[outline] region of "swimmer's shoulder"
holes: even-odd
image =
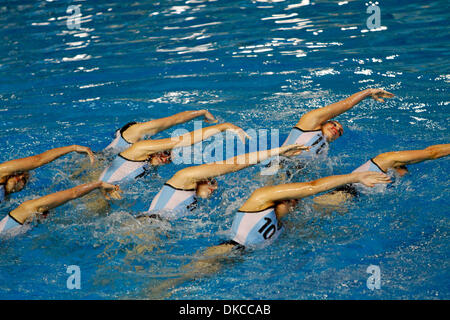
[[[321,126],[321,122],[319,124],[316,116],[314,116],[313,112],[308,112],[302,116],[295,126],[297,128],[303,131],[315,131],[320,130]]]
[[[9,214],[11,216],[17,221],[23,224],[32,214],[37,213],[41,213],[45,211],[44,209],[40,208],[36,200],[28,200],[19,205],[18,207],[12,210]]]
[[[264,186],[266,187],[259,188],[254,191],[243,205],[239,209],[239,211],[244,212],[258,212],[263,211],[269,208],[274,206],[275,204],[274,202],[269,200],[267,196],[271,193],[272,186]]]

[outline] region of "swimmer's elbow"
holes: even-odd
[[[438,158],[438,154],[437,149],[436,151],[433,147],[429,147],[423,150],[426,152],[426,157],[429,159],[434,160],[432,159],[436,159]]]
[[[69,194],[68,195],[69,197],[67,198],[71,199],[75,199],[80,197],[82,193],[83,192],[81,192],[77,189],[73,190],[70,190]]]
[[[272,192],[272,188],[271,186],[267,186],[265,187],[259,188],[254,191],[248,199],[247,201],[262,202],[264,202],[270,199],[270,196],[274,194],[274,192]]]
[[[31,160],[30,162],[32,163],[33,167],[39,167],[47,163],[47,162],[43,155],[41,154],[33,156],[32,156],[30,160]]]
[[[320,179],[308,182],[306,182],[302,183],[305,189],[308,190],[314,190],[320,188],[323,184],[321,180]]]
[[[302,183],[302,186],[301,190],[303,195],[303,197],[314,195],[331,189],[330,186],[330,181],[322,179],[318,179],[310,182],[306,182]]]
[[[94,189],[102,185],[103,182],[99,181],[95,181],[97,182],[81,185],[65,191],[62,192],[64,193],[59,194],[59,200],[65,201],[79,198],[88,193]]]
[[[448,156],[450,153],[450,148],[442,148],[442,146],[440,145],[432,145],[434,146],[430,146],[424,149],[424,152],[426,152],[428,158],[433,160],[436,159],[446,156]]]

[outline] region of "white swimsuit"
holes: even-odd
[[[150,171],[150,166],[147,160],[139,161],[134,160],[130,160],[126,158],[119,154],[112,162],[110,166],[105,169],[101,175],[99,180],[110,183],[135,179],[143,176]]]
[[[11,230],[17,228],[22,227],[23,224],[22,224],[16,220],[9,214],[3,218],[0,222],[0,234],[1,234],[9,230]]]
[[[374,159],[371,159],[353,171],[354,172],[366,172],[371,171],[375,172],[386,173],[372,160]]]
[[[189,190],[177,188],[165,183],[162,188],[153,200],[147,213],[154,211],[160,211],[159,216],[172,219],[181,217],[185,215],[196,207],[196,199],[195,195],[196,193],[195,189],[189,189]]]
[[[261,211],[251,212],[238,211],[233,221],[232,228],[232,240],[244,246],[256,246],[267,245],[276,239],[284,230],[283,226],[276,216],[274,207],[270,207]]]
[[[135,122],[130,122],[124,126],[120,129],[116,130],[113,141],[104,149],[107,150],[113,150],[116,152],[121,152],[123,151],[132,145],[132,143],[127,141],[123,136],[123,132],[131,126],[137,123]]]
[[[380,191],[385,190],[386,186],[387,185],[379,184],[372,188],[365,187],[362,183],[353,183],[351,184],[347,184],[343,186],[336,188],[335,191],[343,191],[348,193],[354,196],[358,196],[361,191],[376,190]],[[356,169],[351,172],[369,172],[369,171],[373,172],[386,173],[371,159]]]
[[[307,131],[309,130],[303,130],[295,126],[291,131],[289,135],[283,145],[288,145],[295,144],[307,146],[311,147],[309,151],[304,151],[296,158],[310,159],[317,156],[322,154],[326,155],[328,151],[328,143],[321,130]]]

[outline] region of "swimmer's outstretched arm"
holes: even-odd
[[[450,155],[450,144],[441,144],[439,145],[433,145],[421,150],[410,150],[389,152],[383,153],[372,159],[384,172],[391,168],[398,168],[406,165],[418,163],[429,160],[438,159]],[[314,198],[314,202],[318,205],[323,206],[337,206],[350,199],[354,196],[347,191],[335,190],[329,193],[324,194]]]
[[[272,149],[244,154],[222,161],[218,161],[213,163],[209,163],[197,166],[188,167],[177,172],[168,182],[171,185],[179,188],[188,189],[194,188],[198,182],[204,180],[240,170],[263,161],[271,157],[280,155],[287,156],[292,156],[300,154],[303,150],[307,150],[309,148],[294,144]]]
[[[133,145],[120,154],[131,160],[136,160],[140,161],[145,160],[149,157],[149,155],[163,151],[170,150],[179,147],[183,147],[192,145],[208,138],[214,135],[227,130],[232,131],[239,135],[240,138],[243,142],[248,136],[244,131],[244,130],[230,123],[222,123],[193,131],[177,137],[155,140],[145,140],[134,143]]]
[[[277,202],[285,200],[298,199],[310,196],[333,189],[342,185],[353,183],[361,183],[369,187],[374,187],[375,184],[385,184],[391,182],[390,178],[386,174],[371,172],[355,172],[350,174],[330,176],[309,182],[299,183],[292,183],[272,186],[268,186],[257,189],[253,193],[240,209],[243,211],[258,211],[273,205]]]
[[[24,223],[31,216],[36,213],[42,213],[48,210],[55,208],[64,204],[71,200],[79,198],[87,194],[96,189],[99,189],[112,195],[116,198],[120,198],[120,193],[121,191],[118,186],[99,181],[84,184],[65,190],[44,196],[37,199],[27,201],[18,206],[17,208],[10,212],[11,216],[20,223]]]
[[[362,91],[358,92],[343,100],[329,105],[324,107],[313,110],[303,115],[299,121],[296,126],[304,130],[316,130],[320,129],[321,125],[333,118],[347,111],[353,107],[366,98],[371,97],[375,100],[380,102],[384,102],[384,98],[391,98],[395,95],[382,89],[367,89]]]
[[[141,123],[137,123],[129,127],[123,134],[127,141],[134,143],[140,140],[146,135],[153,135],[161,131],[165,130],[174,126],[180,124],[187,122],[201,116],[204,116],[204,120],[209,123],[216,123],[217,121],[211,113],[207,110],[196,110],[194,111],[184,111],[168,117],[153,120],[146,122]]]
[[[93,153],[90,148],[82,146],[77,145],[69,146],[51,149],[40,154],[24,158],[13,160],[8,161],[0,164],[0,178],[19,172],[29,171],[35,169],[48,163],[62,156],[71,152],[85,153],[89,157],[91,164],[95,162],[95,157]]]
[[[442,144],[438,145],[433,145],[426,148],[422,150],[413,150],[399,151],[383,153],[377,156],[373,159],[379,167],[385,171],[390,168],[394,168],[406,165],[418,163],[429,160],[433,160],[447,156],[450,154],[450,144]]]

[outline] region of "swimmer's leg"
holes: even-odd
[[[225,259],[235,250],[239,250],[243,247],[233,242],[227,242],[222,244],[208,248],[201,254],[199,258],[186,265],[181,267],[182,272],[179,277],[166,280],[157,286],[155,287],[149,288],[144,291],[145,298],[156,299],[166,299],[170,297],[172,293],[170,290],[182,283],[209,276],[219,271],[223,266],[224,259]]]
[[[343,209],[342,205],[348,201],[358,196],[358,192],[353,185],[349,184],[335,189],[334,191],[313,198],[314,204],[313,203],[314,209]]]
[[[106,161],[107,160],[99,159],[93,165],[89,165],[87,162],[83,162],[70,176],[71,179],[76,180],[83,182],[87,182],[91,181],[98,180],[98,178],[101,174],[104,169]]]
[[[103,215],[107,214],[111,207],[110,208],[110,203],[106,200],[104,196],[101,196],[101,194],[91,194],[87,196],[82,200],[87,209],[86,212],[88,212],[90,216],[91,215]]]
[[[126,255],[123,260],[131,265],[132,265],[135,260],[140,258],[144,255],[152,252],[163,245],[164,239],[168,238],[171,234],[167,231],[170,227],[170,223],[156,215],[142,215],[125,222],[121,228],[125,229],[121,236],[126,239],[131,239],[132,243],[135,244],[132,248],[126,250]],[[157,225],[150,226],[155,223]]]

